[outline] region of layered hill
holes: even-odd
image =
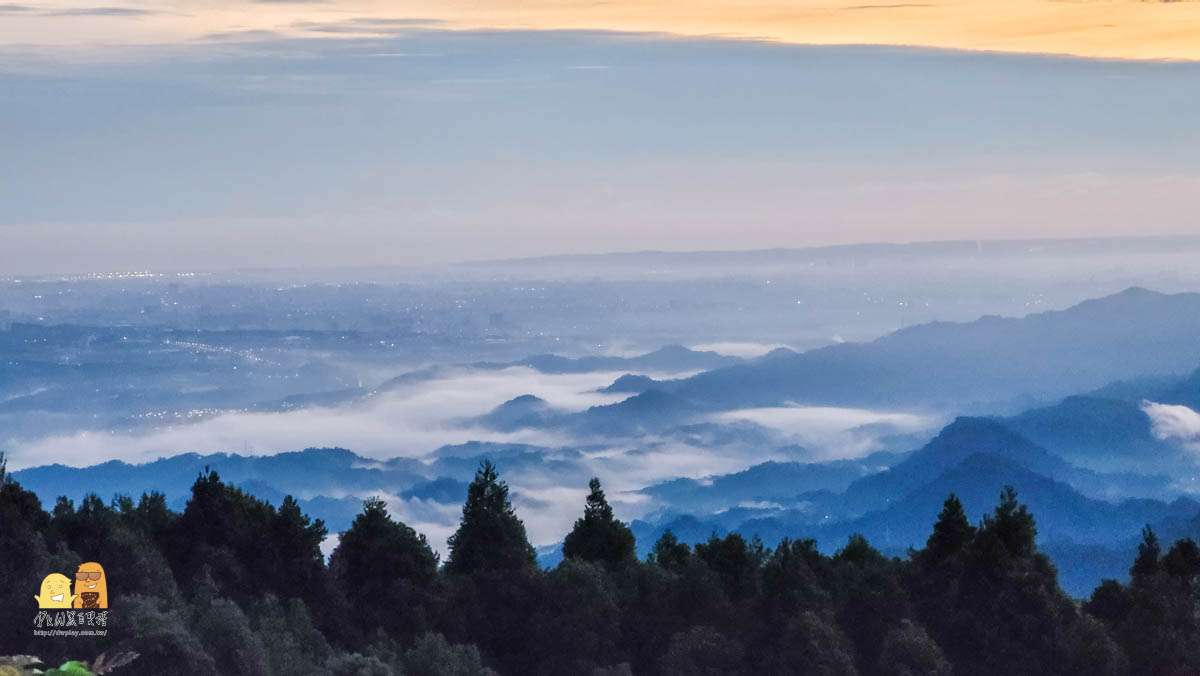
[[[1082,593],[1094,587],[1101,577],[1124,578],[1130,544],[1145,524],[1159,524],[1170,533],[1200,532],[1200,503],[1172,488],[1167,477],[1142,475],[1131,472],[1106,474],[1078,467],[1036,444],[996,419],[958,418],[922,448],[903,456],[879,454],[873,460],[892,463],[890,467],[849,481],[848,474],[865,469],[845,462],[810,465],[770,463],[703,482],[675,480],[643,491],[671,505],[657,519],[634,523],[640,546],[647,549],[667,529],[685,541],[704,541],[710,533],[734,531],[772,543],[784,537],[815,537],[823,550],[833,551],[853,533],[864,534],[872,543],[895,555],[902,555],[911,547],[921,547],[928,536],[928,523],[935,518],[948,494],[958,495],[971,516],[978,519],[995,505],[1003,486],[1013,486],[1038,519],[1039,539],[1058,559],[1060,566],[1073,566],[1063,577],[1065,588]],[[727,508],[700,514],[702,508],[720,504]],[[1090,555],[1094,560],[1086,565],[1075,565]],[[814,482],[823,482],[825,488],[814,490]],[[682,513],[688,507],[696,508],[696,513]],[[1153,495],[1162,499],[1128,496]]]
[[[1166,295],[1135,287],[1118,294],[1081,303],[1068,309],[1014,318],[989,316],[967,323],[936,322],[903,329],[868,343],[844,343],[801,353],[783,354],[711,371],[665,385],[664,389],[695,402],[728,409],[794,403],[860,407],[928,407],[966,412],[1021,407],[1095,389],[1120,379],[1177,374],[1195,369],[1200,360],[1200,293]]]

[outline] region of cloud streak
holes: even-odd
[[[0,14],[11,14],[50,17],[131,17],[160,14],[160,11],[138,7],[118,6],[81,7],[48,10],[35,6],[29,5],[5,3],[0,5]]]
[[[158,11],[134,7],[112,6],[105,6],[101,7],[88,7],[70,8],[42,13],[43,16],[57,16],[66,17],[70,16],[111,17],[134,17],[158,14]]]
[[[1163,404],[1150,401],[1143,401],[1140,408],[1150,418],[1152,435],[1162,441],[1174,440],[1181,443],[1190,450],[1200,453],[1200,413],[1184,405]]]
[[[566,375],[547,375],[525,367],[513,367],[497,371],[449,370],[443,378],[369,398],[366,402],[332,408],[314,408],[278,413],[229,412],[198,423],[167,426],[145,433],[86,432],[15,443],[11,457],[14,468],[56,462],[75,465],[88,464],[107,459],[140,461],[187,452],[245,452],[260,455],[309,447],[340,446],[373,458],[420,457],[443,445],[476,440],[557,445],[567,441],[556,433],[533,430],[503,433],[461,426],[457,421],[483,414],[510,398],[529,393],[542,397],[558,408],[572,412],[621,400],[622,395],[608,395],[595,392],[621,374],[607,372]]]
[[[291,29],[307,33],[343,35],[402,35],[416,29],[439,27],[445,22],[439,19],[420,17],[357,17],[339,21],[296,21],[291,24]]]
[[[826,460],[856,458],[880,449],[880,438],[889,435],[911,434],[932,429],[941,422],[934,416],[831,407],[788,406],[734,410],[717,415],[715,419],[722,422],[749,421],[791,437],[792,442],[809,448],[813,453],[813,459]]]

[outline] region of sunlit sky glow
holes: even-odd
[[[401,25],[463,29],[606,30],[756,38],[803,44],[884,44],[1141,59],[1200,59],[1200,3],[1182,2],[1019,0],[922,0],[918,2],[873,2],[810,0],[759,0],[755,2],[655,0],[576,1],[352,0],[266,0],[258,2],[199,2],[143,1],[101,5],[64,1],[0,5],[0,42],[28,44],[142,44],[232,37],[240,34],[310,36],[385,35]]]

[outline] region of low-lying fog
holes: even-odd
[[[143,433],[90,432],[46,437],[17,444],[9,453],[11,469],[54,463],[82,466],[117,458],[134,464],[188,452],[263,455],[312,447],[342,447],[378,461],[399,457],[424,459],[443,446],[474,441],[529,444],[546,448],[545,461],[551,463],[560,447],[583,451],[565,476],[560,463],[552,470],[526,465],[508,474],[500,461],[501,476],[512,486],[515,503],[536,546],[559,541],[581,509],[589,476],[600,476],[622,519],[640,518],[656,506],[636,490],[675,477],[701,478],[738,471],[765,460],[826,460],[863,455],[880,447],[880,438],[934,429],[937,419],[903,413],[817,407],[794,407],[730,411],[705,416],[704,421],[726,425],[754,423],[773,443],[762,444],[667,433],[631,438],[579,439],[566,429],[530,427],[507,432],[489,429],[473,419],[518,396],[532,394],[546,401],[550,408],[567,413],[621,401],[630,395],[598,393],[623,373],[546,374],[524,366],[494,370],[458,367],[441,371],[436,378],[407,385],[338,407],[313,407],[278,413],[230,412],[190,424],[165,425]],[[402,499],[389,486],[347,486],[343,494],[328,497],[384,495],[396,515],[427,535],[439,550],[457,523],[462,503],[439,503],[419,498]],[[657,379],[680,377],[687,373],[647,373]]]

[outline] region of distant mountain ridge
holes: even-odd
[[[490,429],[501,431],[510,431],[523,428],[544,426],[557,412],[546,401],[533,395],[526,394],[514,398],[505,402],[488,413],[472,420]]]
[[[696,351],[677,344],[664,346],[650,352],[630,357],[600,356],[567,357],[554,354],[541,354],[510,362],[476,362],[454,366],[436,366],[415,370],[387,380],[375,389],[382,391],[418,384],[440,377],[455,368],[468,368],[488,370],[497,370],[516,367],[526,367],[545,374],[557,375],[599,372],[628,372],[632,375],[643,375],[648,372],[675,374],[716,369],[744,362],[740,357],[724,355],[711,351]]]
[[[1200,360],[1200,293],[1166,295],[1135,287],[1105,298],[1087,301],[1067,309],[1015,318],[985,317],[969,323],[933,323],[910,327],[868,343],[845,343],[800,353],[784,349],[677,380],[661,381],[627,373],[600,391],[631,394],[625,401],[573,414],[525,416],[523,427],[565,427],[589,434],[636,434],[699,422],[703,414],[736,409],[792,405],[857,407],[890,410],[931,410],[992,413],[998,409],[1024,409],[1130,378],[1153,376],[1161,378],[1195,370]],[[494,422],[485,416],[478,421],[489,428]],[[685,347],[670,351],[685,355]],[[493,429],[513,429],[511,423]]]
[[[47,502],[61,493],[76,498],[89,491],[136,494],[150,486],[180,500],[205,464],[215,466],[225,480],[272,501],[296,493],[314,516],[327,519],[334,531],[359,509],[361,497],[347,497],[347,487],[442,505],[456,501],[481,459],[492,459],[514,476],[535,471],[544,485],[567,486],[609,461],[598,453],[636,439],[638,454],[681,442],[736,450],[773,443],[768,428],[748,421],[716,423],[711,415],[730,409],[795,402],[827,405],[963,409],[990,405],[1004,412],[1022,397],[1039,405],[1011,415],[960,416],[911,452],[832,462],[785,462],[805,459],[802,448],[765,447],[775,460],[719,476],[664,481],[639,491],[659,510],[633,525],[643,551],[668,527],[686,541],[732,530],[762,537],[769,546],[782,537],[813,537],[830,550],[858,531],[896,556],[919,543],[948,492],[959,494],[973,519],[994,504],[1002,485],[1012,484],[1038,516],[1042,540],[1062,557],[1090,556],[1103,563],[1109,551],[1124,549],[1144,524],[1158,524],[1179,533],[1200,532],[1200,507],[1178,483],[1176,469],[1196,470],[1196,460],[1154,436],[1141,399],[1194,406],[1200,399],[1200,294],[1165,295],[1137,288],[1060,311],[1007,319],[989,317],[963,324],[937,323],[909,328],[869,343],[838,345],[802,353],[783,350],[745,361],[675,346],[630,359],[541,357],[480,368],[520,365],[564,374],[597,367],[629,374],[629,366],[696,363],[721,357],[716,369],[671,382],[624,374],[617,381],[632,394],[621,401],[573,412],[558,410],[536,395],[521,395],[466,423],[504,432],[541,427],[577,435],[561,447],[477,441],[441,447],[421,459],[370,460],[343,449],[316,449],[264,457],[182,455],[136,466],[115,462],[89,468],[37,467],[14,474]],[[1064,585],[1091,588],[1097,574],[1123,576],[1107,562],[1064,574]],[[418,383],[426,375],[416,371],[394,381],[397,388]]]
[[[554,428],[585,437],[634,437],[648,433],[663,432],[688,423],[701,423],[704,414],[713,410],[652,386],[616,403],[592,406],[583,411],[571,412],[553,409],[547,402],[533,395],[523,395],[507,401],[486,414],[463,421],[469,425],[478,425],[494,431],[506,432],[527,428]]]
[[[551,354],[537,355],[508,364],[477,363],[476,366],[502,367],[512,365],[528,366],[543,373],[560,374],[626,370],[638,372],[650,371],[674,373],[718,368],[742,362],[740,357],[725,355],[712,351],[696,351],[677,344],[665,346],[651,352],[631,357],[605,356],[589,356],[570,358]]]
[[[1169,482],[1169,477],[1125,474],[1117,475],[1100,473],[1075,466],[1017,433],[1002,423],[993,419],[960,417],[944,428],[934,439],[896,465],[882,472],[865,477],[851,484],[845,492],[845,507],[852,511],[876,508],[893,496],[906,495],[940,474],[958,466],[969,457],[977,455],[1001,457],[1039,475],[1049,476],[1072,486],[1074,490],[1097,499],[1104,499],[1125,495],[1159,495]]]
[[[1010,239],[925,241],[906,243],[878,242],[791,248],[782,247],[765,249],[668,251],[658,250],[580,254],[561,254],[531,257],[472,261],[450,264],[445,267],[498,269],[553,264],[585,265],[590,263],[621,262],[642,266],[655,265],[693,265],[790,263],[823,260],[861,259],[960,255],[967,257],[1006,257],[1017,258],[1039,255],[1051,256],[1084,252],[1128,254],[1135,252],[1166,252],[1200,247],[1200,237],[1192,235],[1172,236]]]
[[[917,525],[935,517],[947,495],[956,492],[973,518],[990,508],[1004,485],[1013,485],[1038,518],[1040,539],[1060,557],[1064,584],[1069,590],[1088,591],[1103,577],[1124,578],[1128,557],[1120,557],[1145,524],[1160,524],[1171,536],[1200,535],[1200,503],[1191,497],[1177,497],[1180,489],[1169,486],[1172,477],[1101,473],[1075,466],[1016,432],[1002,419],[959,417],[922,448],[903,456],[885,455],[877,459],[890,467],[853,479],[845,474],[855,468],[827,462],[816,466],[770,463],[702,482],[681,479],[646,488],[643,492],[672,503],[661,515],[632,524],[640,542],[651,544],[668,529],[687,542],[704,541],[710,533],[738,532],[771,543],[783,537],[814,537],[823,550],[834,551],[851,533],[861,533],[884,550],[901,556],[908,547],[919,547],[928,533]],[[827,488],[812,490],[814,480],[827,480]],[[721,503],[728,507],[715,513],[710,510]],[[1074,556],[1086,559],[1076,570]],[[690,507],[704,513],[680,513]]]
[[[707,481],[685,478],[679,478],[646,487],[639,492],[668,503],[675,509],[711,510],[747,502],[793,504],[801,494],[816,491],[843,491],[854,481],[879,471],[898,458],[893,454],[877,454],[861,459],[814,463],[768,461],[739,472],[715,477]]]
[[[428,471],[420,461],[403,459],[375,462],[342,448],[310,449],[263,456],[248,456],[224,453],[206,454],[187,453],[138,464],[133,464],[115,460],[83,468],[54,464],[18,470],[12,473],[24,486],[38,494],[45,504],[61,494],[77,500],[89,492],[95,492],[106,498],[116,494],[136,496],[146,491],[156,490],[165,494],[169,500],[188,494],[195,479],[206,468],[216,469],[225,481],[235,484],[254,483],[273,486],[295,495],[342,491],[351,482],[359,486],[393,486],[402,491],[428,479]]]
[[[1195,410],[1200,408],[1200,369],[1186,375],[1140,378],[1112,383],[1087,394],[1068,397],[1052,405],[1028,410],[1017,415],[1001,419],[1005,426],[1060,455],[1075,464],[1103,471],[1116,470],[1134,463],[1145,472],[1177,473],[1193,467],[1196,455],[1174,440],[1155,436],[1151,419],[1142,408],[1146,402],[1187,406]]]
[[[613,383],[606,387],[599,390],[602,393],[624,393],[637,394],[656,387],[659,382],[647,376],[631,374],[625,374],[616,379]]]
[[[1023,401],[1024,407],[1095,389],[1120,379],[1189,372],[1200,364],[1200,293],[1184,293],[1168,295],[1134,287],[1112,296],[1086,301],[1067,309],[1014,318],[989,316],[967,323],[937,322],[909,327],[867,343],[845,343],[790,355],[784,354],[702,373],[686,379],[660,384],[661,388],[697,403],[725,409],[781,405],[786,403],[862,407],[929,407],[961,411],[993,410]]]

